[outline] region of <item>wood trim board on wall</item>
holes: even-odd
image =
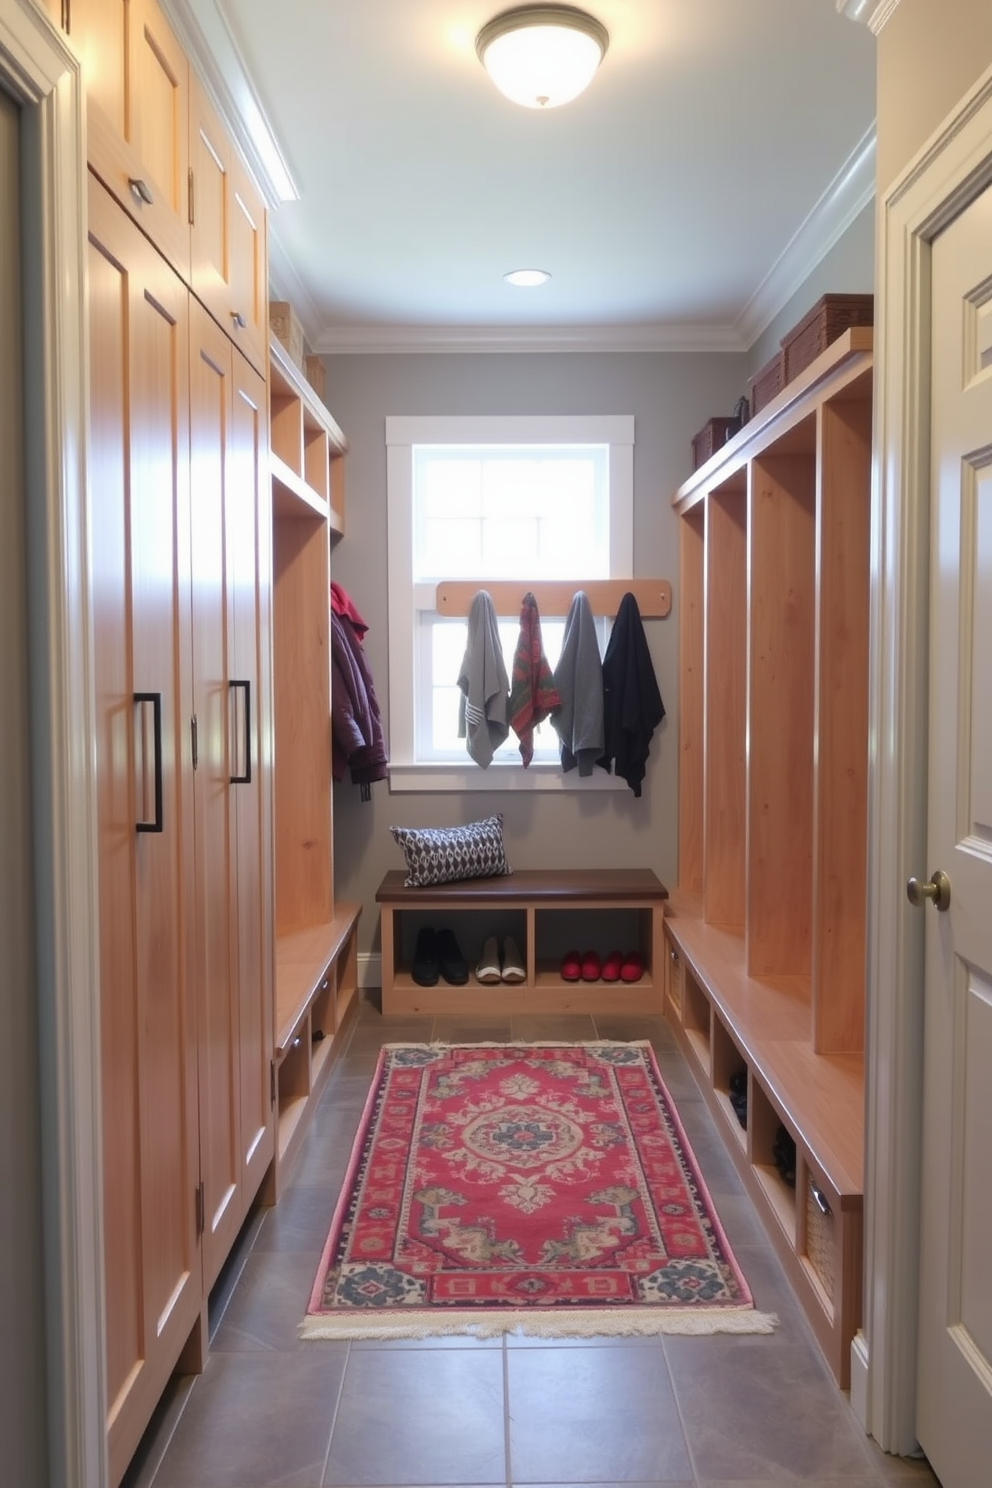
[[[491,595],[497,614],[506,615],[516,613],[527,593],[532,591],[542,615],[566,616],[574,596],[579,591],[587,594],[593,614],[615,617],[624,594],[633,592],[642,619],[659,619],[669,616],[672,603],[671,582],[663,579],[608,579],[581,581],[537,581],[530,583],[521,580],[467,581],[448,581],[437,584],[436,607],[438,613],[454,617],[467,616],[473,598],[482,588]]]

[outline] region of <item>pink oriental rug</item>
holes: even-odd
[[[549,1337],[652,1333],[770,1333],[777,1320],[755,1310],[749,1289],[730,1249],[648,1042],[577,1044],[393,1045],[382,1050],[300,1333],[305,1338],[384,1338],[466,1333],[482,1336],[515,1330]]]

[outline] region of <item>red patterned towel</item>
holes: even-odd
[[[520,741],[519,747],[524,767],[528,766],[533,756],[533,731],[561,702],[549,664],[544,654],[537,601],[529,591],[523,599],[520,615],[520,633],[513,661],[510,701],[510,724]]]

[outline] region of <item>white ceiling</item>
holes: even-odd
[[[476,57],[473,39],[483,23],[511,3],[498,0],[165,0],[224,112],[261,113],[300,195],[270,210],[272,280],[279,295],[293,300],[314,351],[525,344],[747,349],[872,194],[874,166],[874,36],[838,13],[835,0],[590,0],[585,4],[610,30],[610,49],[589,91],[571,104],[544,114],[519,108],[498,95]],[[544,267],[553,278],[539,290],[514,290],[501,276],[517,267]],[[273,196],[264,129],[249,140],[237,126],[265,190]]]

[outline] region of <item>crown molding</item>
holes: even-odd
[[[396,326],[328,325],[319,335],[314,348],[320,354],[522,353],[596,352],[600,353],[719,352],[742,353],[748,350],[732,326],[692,323],[585,326]]]
[[[873,122],[732,324],[716,324],[529,327],[497,326],[489,327],[324,325],[311,345],[319,354],[357,354],[523,352],[747,352],[875,195],[876,126]]]
[[[814,269],[873,198],[875,189],[876,126],[873,122],[824,193],[783,250],[734,323],[734,332],[749,349],[802,285]]]
[[[879,4],[868,20],[869,29],[877,36],[890,19],[897,8],[901,0],[879,0]]]
[[[899,0],[836,0],[837,11],[851,19],[867,26],[876,35],[881,31],[899,4]]]
[[[284,201],[298,199],[299,191],[275,133],[262,107],[247,67],[222,8],[215,0],[162,0],[162,5],[188,56],[192,59],[218,113],[233,137],[270,211]]]
[[[268,219],[268,256],[269,290],[271,299],[289,301],[300,323],[308,348],[315,352],[319,351],[317,330],[321,322],[321,316],[315,299],[299,275],[279,236],[274,213]]]

